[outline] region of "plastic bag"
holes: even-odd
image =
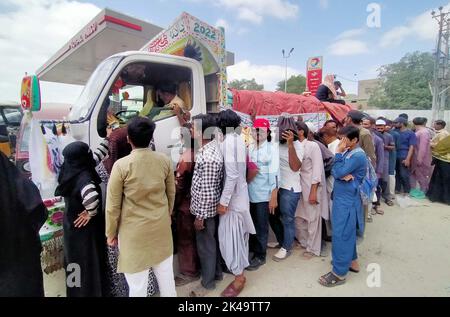
[[[402,209],[411,207],[428,206],[425,202],[417,201],[408,196],[403,196],[397,195],[396,197],[396,201],[397,203]]]

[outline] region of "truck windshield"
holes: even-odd
[[[78,121],[82,121],[86,119],[89,114],[91,109],[96,101],[103,87],[110,76],[122,58],[121,56],[117,56],[105,60],[99,65],[91,76],[77,101],[73,106],[69,115],[70,120]]]

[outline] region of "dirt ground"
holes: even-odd
[[[450,206],[434,204],[425,201],[426,206],[405,208],[384,206],[385,216],[374,216],[374,222],[368,225],[365,239],[357,246],[362,271],[358,274],[350,273],[345,285],[330,289],[325,288],[317,283],[317,278],[330,271],[331,256],[306,260],[301,257],[302,250],[296,249],[286,261],[279,263],[273,261],[271,257],[275,252],[270,249],[266,265],[254,272],[246,272],[247,284],[240,296],[247,297],[268,297],[341,296],[348,297],[373,296],[377,297],[414,296],[427,297],[431,296],[446,297],[450,296]],[[64,279],[64,270],[44,277],[46,296],[65,296]],[[367,281],[373,274],[365,270],[372,263],[378,264],[380,269],[380,287],[369,287]],[[221,291],[232,281],[232,275],[225,275],[224,280],[218,283],[215,291],[210,292],[207,296],[220,296]],[[188,296],[190,290],[200,282],[196,282],[177,289],[178,296]]]

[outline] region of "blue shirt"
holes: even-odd
[[[278,186],[279,172],[279,151],[276,145],[266,141],[259,148],[254,144],[249,145],[249,154],[250,160],[258,166],[258,174],[248,186],[249,196],[251,203],[269,202],[270,200],[272,191]]]
[[[333,191],[333,206],[332,217],[333,235],[336,231],[339,237],[348,236],[357,228],[351,226],[350,217],[349,213],[356,213],[357,225],[358,234],[364,233],[364,215],[360,193],[360,186],[367,174],[367,165],[369,161],[364,151],[359,148],[357,148],[352,151],[348,151],[342,154],[338,152],[335,157],[335,162],[332,169],[332,174],[335,180]],[[355,179],[348,182],[341,179],[350,173]],[[342,239],[338,239],[339,243],[344,243]]]
[[[335,157],[335,162],[332,169],[332,175],[335,180],[333,191],[333,211],[336,206],[340,205],[353,206],[355,201],[361,203],[359,193],[359,187],[363,180],[366,176],[368,159],[364,151],[360,151],[357,149],[343,153],[337,153]],[[353,176],[355,180],[349,181],[345,181],[341,179],[350,174]]]
[[[414,132],[408,129],[404,131],[398,131],[399,133],[399,138],[397,152],[397,158],[402,160],[406,159],[409,151],[410,146],[414,146],[417,144],[417,140],[416,136]]]

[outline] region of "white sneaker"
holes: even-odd
[[[291,251],[287,251],[286,249],[282,248],[271,258],[275,261],[279,262],[284,260],[291,255]]]

